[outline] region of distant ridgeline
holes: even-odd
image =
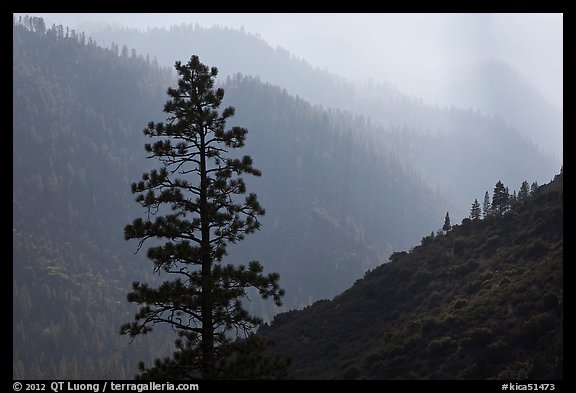
[[[172,337],[139,339],[130,344],[117,333],[121,324],[131,319],[136,309],[124,301],[133,281],[149,282],[153,279],[144,252],[134,255],[136,245],[124,242],[122,228],[141,213],[130,192],[130,183],[152,164],[145,159],[143,129],[151,119],[164,120],[161,110],[167,98],[165,90],[176,82],[172,71],[124,46],[100,47],[88,36],[60,26],[46,27],[42,18],[25,17],[13,23],[13,308],[13,378],[125,378],[135,375],[138,361],[170,355],[173,350]],[[261,231],[232,252],[225,261],[244,263],[259,259],[272,271],[279,271],[281,286],[287,290],[286,307],[302,307],[318,299],[335,295],[351,285],[365,270],[385,260],[393,247],[410,244],[419,236],[418,226],[431,227],[444,209],[443,201],[401,162],[401,155],[362,134],[368,123],[343,112],[329,112],[288,94],[286,90],[260,82],[257,78],[239,76],[217,79],[225,88],[227,104],[236,106],[235,122],[249,130],[246,151],[264,175],[250,184],[267,211]],[[262,301],[250,304],[256,313],[270,320],[277,309],[265,308]]]
[[[529,195],[511,202],[510,208],[500,213],[496,208],[483,219],[465,219],[444,234],[425,237],[420,245],[407,252],[395,252],[387,263],[369,272],[349,289],[331,301],[322,300],[303,310],[276,315],[271,325],[261,329],[260,334],[276,341],[275,351],[293,357],[292,375],[296,378],[344,379],[561,379],[563,375],[563,176],[562,171],[551,183],[534,189]]]
[[[172,337],[159,334],[130,343],[118,333],[120,325],[130,319],[137,310],[125,301],[132,281],[151,282],[165,277],[153,276],[144,252],[134,255],[136,245],[124,242],[122,228],[141,213],[130,192],[130,184],[154,164],[145,159],[143,129],[150,120],[162,120],[167,87],[175,84],[174,70],[159,66],[171,61],[131,49],[120,38],[105,49],[85,34],[60,26],[46,27],[43,18],[25,17],[13,20],[13,371],[14,379],[129,378],[136,374],[137,362],[172,354]],[[286,289],[285,309],[300,308],[342,292],[367,270],[387,260],[392,250],[408,248],[441,222],[448,209],[454,219],[466,214],[468,200],[497,175],[510,184],[519,184],[523,178],[548,179],[557,166],[501,121],[454,108],[440,109],[400,98],[402,111],[388,89],[378,89],[387,103],[385,115],[400,120],[386,128],[352,112],[310,104],[285,87],[262,83],[258,74],[223,76],[216,81],[225,89],[225,103],[236,107],[235,123],[248,129],[246,151],[264,175],[249,184],[266,210],[262,230],[229,254],[226,261],[244,263],[258,258],[272,271],[280,272],[280,285]],[[373,326],[387,342],[382,359],[374,360],[374,368],[402,376],[402,356],[425,335],[420,317],[410,316],[419,323],[405,326],[399,316],[469,294],[448,279],[464,275],[465,267],[494,263],[475,258],[475,244],[484,238],[465,238],[465,229],[488,228],[494,222],[512,220],[529,201],[523,201],[509,213],[457,226],[445,235],[424,239],[440,256],[397,269],[395,262],[373,270],[366,278],[401,269],[403,278],[392,286],[385,281],[376,291],[385,291],[387,296],[372,296],[365,304],[378,300],[390,314]],[[298,371],[307,355],[294,361],[294,374],[322,377],[349,376],[384,377],[362,363],[365,355],[344,348],[361,349],[360,336],[339,334],[346,331],[363,332],[355,321],[381,311],[370,305],[371,313],[363,314],[363,305],[355,306],[333,325],[347,323],[331,336],[321,337],[305,350],[322,351],[326,358],[318,357],[322,373]],[[254,60],[256,64],[279,64],[269,68],[320,94],[348,99],[351,84],[333,83],[317,69],[304,75],[287,54],[267,52],[277,63]],[[222,50],[216,62],[199,55],[204,64],[233,71],[234,59],[226,54],[230,46],[236,45],[235,53],[243,56],[250,39],[231,40],[217,30],[206,31],[204,48]],[[193,42],[181,37],[201,30],[152,35],[182,61],[196,53],[172,44]],[[452,314],[434,311],[430,341],[451,337],[448,354],[464,339],[441,325]],[[499,234],[482,229],[488,247],[513,244],[505,241],[510,236],[532,238],[532,232]],[[505,365],[512,370],[534,373],[541,363],[517,364],[509,357]],[[253,300],[252,311],[270,320],[277,311]],[[517,344],[504,338],[496,327],[491,327],[494,346],[503,341],[507,352]],[[527,323],[522,306],[515,303],[508,307],[513,317]],[[423,303],[419,295],[432,287],[441,293]],[[559,289],[545,290],[547,303],[562,295]],[[549,314],[555,323],[559,317],[550,311],[536,309],[533,315]],[[557,247],[546,239],[529,247]],[[352,94],[364,104],[361,87]],[[534,217],[535,222],[548,222],[550,216]],[[320,323],[314,314],[307,329]],[[501,287],[479,288],[479,293]],[[556,348],[550,344],[541,356]],[[401,118],[413,119],[402,127]],[[409,124],[426,124],[422,130]],[[332,355],[337,365],[328,367]],[[397,253],[393,261],[407,257]],[[217,46],[210,40],[220,36]]]

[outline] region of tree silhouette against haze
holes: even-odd
[[[530,192],[528,181],[524,180],[521,185],[520,189],[518,193],[517,199],[521,201],[525,199],[529,196]]]
[[[491,212],[491,206],[490,199],[488,191],[486,191],[485,194],[483,204],[483,218],[486,218]]]
[[[445,221],[443,227],[441,228],[445,231],[449,231],[451,228],[451,226],[449,214],[447,211],[445,218]]]
[[[479,220],[481,215],[481,210],[480,205],[477,199],[475,199],[472,205],[471,209],[470,218],[473,220]]]
[[[134,322],[122,325],[121,333],[133,337],[150,332],[156,324],[169,325],[178,335],[173,359],[157,360],[152,370],[140,365],[143,378],[252,378],[281,376],[284,364],[281,359],[265,360],[261,354],[267,344],[250,334],[263,322],[247,312],[242,304],[251,288],[265,299],[271,297],[279,307],[284,292],[278,285],[279,276],[276,272],[264,275],[262,266],[257,260],[245,265],[222,264],[228,243],[234,244],[260,228],[258,217],[265,214],[254,193],[246,195],[246,185],[240,174],[260,176],[261,172],[253,167],[251,157],[231,158],[228,152],[244,146],[247,130],[238,126],[225,131],[226,120],[234,115],[234,107],[228,107],[218,112],[224,96],[223,88],[214,89],[214,80],[219,70],[204,65],[193,55],[187,64],[176,63],[175,67],[179,75],[178,87],[168,89],[169,99],[163,109],[168,115],[165,123],[150,122],[144,130],[144,135],[159,140],[144,145],[149,157],[159,161],[162,167],[143,174],[141,181],[132,184],[132,191],[147,213],[146,219],[138,218],[124,228],[125,239],[138,239],[138,251],[149,239],[163,239],[163,243],[154,242],[147,252],[156,272],[164,272],[173,278],[154,289],[140,282],[134,282],[128,301],[141,305]]]
[[[493,212],[500,215],[508,211],[510,206],[510,198],[508,189],[504,185],[501,181],[498,181],[495,186],[493,195],[492,200],[492,208],[491,206]]]

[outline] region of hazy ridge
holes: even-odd
[[[557,164],[500,119],[485,117],[473,111],[437,108],[406,97],[388,85],[356,90],[352,83],[315,69],[279,49],[272,50],[264,41],[230,29],[181,29],[171,33],[193,38],[176,40],[199,45],[178,50],[183,61],[197,50],[203,63],[220,67],[227,102],[238,110],[230,126],[237,124],[250,129],[245,153],[251,154],[264,177],[249,183],[267,210],[262,230],[231,251],[230,260],[260,259],[268,271],[280,271],[282,285],[287,291],[285,309],[298,308],[341,293],[368,269],[384,263],[392,251],[411,248],[423,235],[440,228],[447,209],[457,221],[466,214],[473,199],[480,198],[498,176],[513,190],[525,179],[543,181],[558,171]],[[131,280],[155,280],[143,254],[133,255],[135,245],[122,241],[122,227],[141,213],[128,188],[152,163],[144,158],[142,129],[149,120],[161,120],[166,88],[175,82],[173,72],[160,64],[172,64],[174,55],[157,56],[159,65],[141,52],[103,49],[87,36],[64,37],[64,29],[38,31],[16,24],[13,28],[13,343],[13,378],[131,378],[139,361],[172,352],[171,338],[158,334],[150,341],[130,344],[117,333],[120,324],[131,319],[135,309],[124,301]],[[263,56],[264,69],[279,71],[267,75],[283,75],[286,80],[271,80],[236,61],[252,47],[256,46],[254,57]],[[277,311],[259,302],[252,309],[270,320]],[[356,111],[354,105],[389,119],[388,123]],[[218,43],[219,51],[211,54],[200,43]],[[157,32],[159,38],[173,40],[174,36]],[[356,104],[345,108],[347,94]],[[302,98],[310,94],[315,105]],[[115,41],[123,45],[121,34]]]

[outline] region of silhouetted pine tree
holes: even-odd
[[[475,199],[472,205],[471,209],[470,218],[473,220],[479,220],[481,215],[481,210],[480,205],[477,199]]]
[[[520,189],[517,197],[519,201],[523,200],[528,197],[530,192],[528,183],[526,180],[522,182]]]
[[[483,217],[486,218],[491,212],[491,206],[490,199],[488,191],[486,191],[485,194],[483,204]]]
[[[498,214],[502,214],[508,211],[510,203],[508,190],[501,181],[498,181],[495,186],[493,195],[492,200],[492,211]]]
[[[449,214],[447,211],[445,218],[445,222],[442,228],[445,231],[449,231],[451,228],[451,226]]]
[[[176,63],[175,68],[180,76],[177,89],[168,88],[169,99],[163,108],[168,115],[166,123],[149,123],[143,134],[160,140],[144,146],[148,156],[159,160],[161,168],[144,173],[140,182],[132,184],[132,192],[137,194],[136,201],[146,209],[147,219],[138,218],[124,228],[125,239],[139,239],[138,251],[149,238],[164,239],[164,244],[149,247],[147,255],[153,262],[155,272],[165,271],[175,278],[155,288],[135,281],[127,300],[141,305],[134,322],[122,325],[121,333],[133,337],[150,332],[155,324],[168,324],[178,333],[174,359],[157,360],[151,370],[141,364],[142,378],[252,378],[283,377],[286,362],[276,359],[269,362],[261,354],[267,344],[250,336],[253,329],[262,323],[261,319],[251,316],[240,303],[251,287],[265,299],[271,296],[279,306],[284,292],[278,285],[279,274],[275,273],[264,275],[262,265],[257,261],[238,266],[221,264],[228,244],[237,242],[260,228],[258,217],[264,214],[255,194],[240,198],[247,190],[241,174],[261,175],[252,165],[252,158],[246,155],[241,159],[227,158],[228,150],[244,147],[247,130],[238,126],[225,131],[226,120],[235,114],[232,106],[218,113],[225,91],[213,88],[218,71],[216,67],[208,68],[195,56],[186,64]]]

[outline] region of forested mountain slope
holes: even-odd
[[[129,186],[155,163],[145,159],[143,129],[149,120],[161,121],[166,88],[176,82],[173,72],[134,52],[103,49],[83,34],[58,26],[47,29],[39,19],[30,19],[24,24],[13,24],[13,378],[121,378],[134,376],[137,362],[173,353],[172,336],[154,333],[149,340],[137,339],[131,344],[117,333],[121,324],[131,320],[137,309],[124,300],[132,282],[157,280],[144,253],[134,254],[137,245],[123,241],[123,226],[144,213],[134,201]],[[262,230],[230,250],[228,261],[243,263],[258,258],[268,271],[279,271],[281,287],[286,288],[285,309],[303,307],[318,299],[332,297],[348,287],[368,269],[386,261],[391,251],[410,247],[422,234],[440,228],[446,209],[458,217],[458,198],[469,202],[484,191],[485,177],[492,181],[499,169],[512,189],[524,179],[546,178],[557,168],[500,122],[456,109],[448,121],[467,133],[420,133],[409,127],[395,129],[374,125],[370,119],[347,112],[315,106],[281,88],[261,82],[257,77],[239,76],[218,79],[226,91],[225,101],[238,109],[229,126],[240,125],[250,129],[244,153],[252,155],[255,166],[263,171],[263,176],[247,183],[267,210]],[[269,320],[277,310],[259,302],[250,307]],[[474,186],[474,195],[455,186],[461,177]],[[183,51],[180,60],[186,60],[195,52]],[[506,155],[513,147],[520,158]],[[456,148],[448,148],[447,141],[456,143]],[[201,57],[206,64],[221,67]]]
[[[125,301],[127,289],[133,280],[144,277],[152,278],[149,270],[140,265],[144,258],[133,254],[122,239],[122,229],[129,218],[139,213],[129,194],[129,182],[140,174],[145,161],[136,147],[142,145],[138,130],[142,129],[142,119],[160,113],[165,86],[171,80],[170,73],[136,58],[119,58],[107,50],[83,43],[80,36],[65,38],[63,31],[40,32],[40,27],[15,25],[13,32],[13,350],[13,378],[124,378],[135,374],[137,361],[164,353],[153,341],[145,340],[129,345],[118,333],[120,324],[132,318],[134,312]]]
[[[161,120],[166,88],[174,82],[172,73],[136,55],[121,55],[97,46],[83,35],[57,27],[46,30],[40,20],[30,19],[26,26],[15,23],[13,30],[13,204],[14,376],[20,378],[65,378],[124,377],[133,375],[137,361],[171,353],[172,348],[166,339],[140,347],[137,342],[129,346],[118,334],[119,324],[131,320],[136,309],[124,301],[132,280],[150,281],[152,268],[143,253],[133,255],[137,245],[123,242],[122,227],[143,213],[130,195],[130,183],[155,164],[145,159],[143,129],[149,120]],[[267,210],[263,230],[235,251],[231,249],[230,262],[260,259],[268,271],[280,271],[282,286],[287,290],[286,307],[302,307],[317,299],[337,294],[365,271],[387,257],[387,253],[417,235],[419,226],[433,227],[445,208],[437,197],[393,155],[369,138],[358,138],[367,124],[355,121],[353,130],[337,128],[338,117],[253,78],[238,77],[225,84],[228,102],[238,107],[235,122],[250,129],[246,152],[252,155],[264,177],[250,184]],[[269,318],[275,310],[254,303],[255,311]],[[391,203],[381,207],[385,194]]]
[[[277,315],[271,325],[261,329],[259,333],[276,341],[275,352],[293,357],[292,374],[295,378],[322,379],[561,379],[563,375],[563,176],[561,172],[551,183],[540,187],[529,197],[512,205],[511,210],[501,215],[494,213],[481,220],[466,219],[443,235],[424,237],[420,245],[407,252],[395,252],[389,262],[369,272],[348,290],[331,300],[320,301],[305,309]]]
[[[135,48],[138,52],[155,57],[161,65],[172,66],[175,61],[188,57],[190,52],[197,54],[208,64],[217,64],[223,76],[239,73],[260,77],[262,81],[287,88],[288,93],[299,96],[312,103],[353,112],[368,117],[384,126],[396,129],[408,126],[411,133],[424,134],[428,132],[452,135],[468,132],[467,126],[460,123],[461,116],[472,117],[466,121],[478,121],[480,113],[488,117],[498,116],[497,129],[514,128],[504,131],[517,139],[527,139],[543,152],[554,152],[556,157],[546,156],[557,172],[562,160],[562,112],[548,102],[508,64],[492,59],[462,65],[452,71],[445,85],[439,86],[435,92],[437,99],[426,102],[403,93],[393,85],[394,81],[386,83],[352,80],[315,67],[281,47],[273,47],[257,34],[222,26],[203,27],[198,24],[182,24],[164,28],[151,28],[145,31],[119,26],[86,26],[98,43],[108,46],[114,42],[116,47]],[[488,140],[495,145],[496,159],[510,154],[508,147],[496,138],[487,138],[485,127],[470,139],[471,145]],[[414,155],[417,164],[425,167],[427,162]],[[388,49],[384,45],[373,50],[385,54]],[[459,146],[452,151],[465,151],[465,145]],[[543,179],[533,178],[542,182],[549,179],[550,173]]]

